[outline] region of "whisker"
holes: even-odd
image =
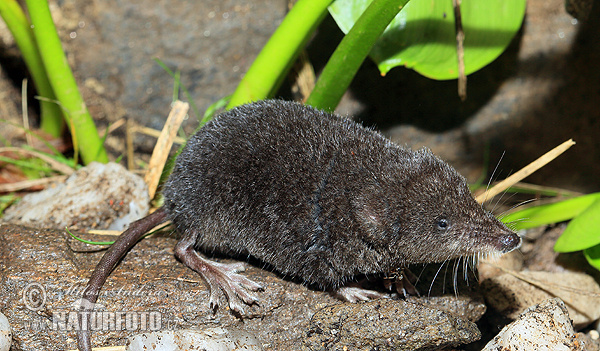
[[[492,214],[493,213],[501,202],[504,197],[508,192],[508,189],[510,188],[505,188],[507,189],[504,189],[496,201],[494,205],[491,210]],[[510,197],[507,200],[511,198],[517,194],[513,193],[512,193]],[[509,176],[513,173],[512,172],[508,174],[510,175]]]
[[[457,280],[458,270],[460,266],[460,261],[462,257],[459,257],[455,262],[453,270],[453,286],[455,297],[458,297],[458,284]]]
[[[527,217],[523,217],[525,218],[517,219],[513,220],[505,224],[508,224],[506,225],[517,223],[525,222],[529,222],[530,220],[531,219]]]
[[[494,178],[496,172],[504,156],[505,152],[504,150],[497,164],[494,169],[486,187],[486,193],[488,191],[492,181]],[[487,194],[485,199],[484,197],[484,201],[482,201],[482,204],[486,202],[487,200]]]
[[[503,200],[504,196],[508,193],[508,189],[504,190],[501,195],[498,199],[493,207],[492,212],[493,214],[499,206],[501,204],[508,203],[511,199],[517,195],[517,193],[511,193],[510,196],[509,196]]]
[[[478,258],[476,254],[473,254],[471,257],[471,271],[477,282],[480,280],[478,280],[478,276],[476,273],[476,269],[478,262]]]
[[[428,297],[430,297],[432,289],[433,289],[433,285],[435,281],[441,270],[448,261],[449,260],[446,260],[442,262],[439,269],[437,271],[433,278],[431,283],[430,286],[428,293]]]
[[[421,271],[417,277],[417,282],[416,280],[415,286],[421,279],[422,275],[424,272],[427,266],[428,265],[422,264],[422,268]]]
[[[515,232],[519,231],[518,230],[516,226],[517,223],[526,223],[530,222],[530,219],[528,218],[524,218],[516,220],[506,223],[505,224],[508,228]]]
[[[469,286],[468,279],[468,269],[469,261],[466,256],[463,260],[463,277],[465,281],[467,286]]]
[[[447,260],[448,263],[445,268],[443,277],[442,288],[442,294],[445,294],[445,288],[447,283],[446,282],[448,271],[449,266],[450,268],[450,260]]]
[[[537,200],[536,198],[530,198],[532,199],[525,200],[518,203],[514,205],[508,209],[499,214],[497,217],[501,219],[506,216],[506,214],[514,209],[519,207]]]
[[[524,218],[514,219],[516,220],[512,220],[508,223],[515,223],[526,222],[530,221],[531,218],[527,217],[522,217]]]

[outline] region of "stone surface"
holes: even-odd
[[[184,330],[170,331],[147,333],[136,335],[130,338],[130,343],[127,349],[129,351],[149,351],[147,350],[160,351],[195,350],[226,351],[259,351],[263,350],[262,346],[254,336],[249,333],[239,329],[233,328],[209,328],[202,330],[194,330],[190,329]]]
[[[9,351],[10,348],[12,343],[12,334],[10,325],[8,320],[4,314],[0,313],[0,351]]]
[[[515,274],[507,274],[484,280],[482,284],[482,291],[490,307],[512,319],[517,318],[524,310],[533,305],[554,297],[559,297],[566,303],[566,307],[576,329],[581,329],[600,318],[600,287],[592,277],[583,273],[569,272],[564,273],[523,271]]]
[[[123,230],[132,222],[148,214],[150,200],[146,185],[141,177],[130,172],[120,165],[114,163],[102,164],[94,162],[71,175],[64,183],[53,184],[43,191],[29,194],[25,196],[15,205],[6,210],[3,221],[40,228],[63,228],[67,227],[73,230],[92,229],[102,229]]]
[[[128,336],[154,330],[143,330],[127,327],[126,320],[134,318],[158,321],[159,330],[201,329],[217,327],[242,329],[255,336],[266,350],[301,349],[315,315],[318,311],[319,320],[334,320],[342,311],[349,321],[365,320],[363,333],[386,321],[415,331],[405,335],[404,339],[414,343],[425,343],[422,338],[440,332],[432,342],[441,344],[465,342],[477,334],[470,320],[477,320],[486,309],[480,302],[468,300],[461,289],[461,299],[450,296],[423,298],[412,297],[407,301],[387,299],[359,305],[340,302],[325,292],[312,290],[300,284],[282,279],[273,273],[251,266],[243,274],[264,286],[265,290],[259,294],[260,305],[249,308],[250,317],[241,320],[230,313],[223,297],[215,314],[209,307],[207,287],[197,274],[176,260],[173,254],[176,238],[169,234],[144,239],[127,255],[112,273],[104,286],[98,301],[97,316],[115,321],[118,315],[124,324],[107,325],[109,330],[92,332],[93,347],[126,345]],[[0,310],[4,312],[13,327],[14,347],[19,350],[64,349],[75,349],[75,314],[68,314],[74,311],[88,278],[104,251],[75,240],[63,231],[39,230],[5,224],[0,226],[0,264],[3,268],[0,272]],[[74,233],[84,238],[102,241],[112,238],[80,233]],[[384,349],[388,344],[386,339],[373,339],[368,343]],[[430,334],[420,334],[416,331],[427,324],[432,324],[426,329]],[[425,278],[417,287],[426,291],[429,283]],[[352,335],[346,335],[351,339],[339,338],[340,345],[351,342]],[[456,327],[467,328],[463,333]],[[396,336],[401,330],[395,329]]]
[[[490,145],[490,170],[505,152],[496,180],[521,167],[564,140],[574,137],[577,145],[527,181],[588,191],[600,190],[600,140],[600,110],[596,107],[600,96],[600,44],[600,5],[594,7],[587,23],[576,22],[565,12],[562,0],[530,0],[523,29],[504,55],[485,69],[469,77],[469,99],[462,104],[456,96],[456,81],[435,82],[399,67],[381,78],[371,62],[365,63],[339,110],[380,128],[403,124],[387,134],[398,143],[415,146],[428,145],[472,180],[480,177],[485,149]],[[61,0],[50,4],[70,62],[94,118],[102,126],[126,115],[145,125],[161,129],[171,98],[173,81],[151,58],[159,56],[171,69],[181,70],[182,81],[201,111],[217,99],[231,93],[257,53],[284,15],[287,3],[280,0],[134,1],[116,2]],[[160,311],[173,326],[188,327],[203,324],[243,325],[256,333],[267,349],[283,349],[304,336],[296,330],[307,330],[310,317],[323,306],[339,303],[322,292],[316,292],[252,267],[247,274],[267,285],[267,291],[260,296],[266,301],[256,310],[260,317],[240,322],[221,309],[213,317],[204,303],[207,295],[202,281],[172,257],[173,238],[158,237],[141,242],[114,272],[105,288],[104,311]],[[81,289],[102,253],[74,252],[92,249],[72,241],[64,233],[32,230],[10,226],[0,226],[1,237],[8,243],[2,250],[2,292],[0,307],[17,326],[17,349],[74,348],[73,332],[43,330],[52,312],[68,310],[80,292],[69,290],[72,285]],[[0,85],[0,112],[18,124],[20,120],[20,84],[25,75],[22,65],[14,65],[17,55],[10,36],[0,20],[0,76],[6,80]],[[562,272],[566,267],[587,266],[581,254],[558,255],[551,251],[554,239],[546,235],[524,255],[527,266]],[[339,30],[327,19],[307,51],[318,72],[340,38]],[[44,284],[50,299],[46,309],[30,311],[22,303],[22,291],[31,282]],[[104,345],[124,343],[125,331],[93,334],[93,340]],[[123,154],[123,139],[108,140],[115,155]],[[143,298],[117,295],[118,286],[130,292],[145,291]],[[2,126],[0,130],[12,136],[20,131]],[[431,279],[425,279],[419,288],[426,292]],[[140,148],[148,152],[153,145],[152,139]],[[191,117],[188,128],[196,125]],[[192,297],[181,295],[191,291]]]
[[[430,308],[422,304],[409,301],[397,301],[385,299],[355,304],[342,304],[328,307],[319,311],[312,317],[309,332],[303,343],[311,350],[406,350],[427,350],[440,349],[472,342],[480,338],[481,334],[474,323],[453,314]],[[418,321],[409,316],[419,315]]]
[[[529,350],[580,351],[588,350],[585,343],[584,338],[574,332],[565,304],[559,298],[546,300],[529,308],[520,315],[518,319],[506,326],[502,330],[491,342],[487,344],[483,351],[495,351],[499,350],[506,351]]]
[[[287,9],[286,0],[260,0],[256,1],[222,0],[195,1],[177,0],[155,0],[150,3],[141,0],[112,2],[96,1],[83,2],[68,0],[61,2],[60,10],[66,23],[62,25],[64,34],[69,34],[65,44],[72,57],[75,70],[91,95],[95,94],[120,105],[130,118],[157,129],[161,129],[172,98],[174,79],[152,59],[158,58],[172,70],[181,72],[181,83],[190,91],[192,99],[202,113],[210,104],[233,92],[242,76],[282,19]],[[106,116],[112,121],[116,116]]]

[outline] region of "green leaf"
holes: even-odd
[[[199,116],[199,110],[189,91],[186,86],[181,84],[180,79],[180,72],[178,71],[174,72],[163,62],[155,56],[154,60],[160,67],[164,69],[166,73],[170,75],[174,80],[173,98],[172,102],[174,102],[179,98],[178,95],[179,87],[181,87],[184,93],[187,100],[190,104],[193,111],[196,116]]]
[[[584,250],[584,255],[589,263],[595,268],[599,270],[600,270],[600,245],[597,245],[590,248]]]
[[[566,200],[560,202],[533,207],[511,213],[501,218],[503,222],[509,224],[513,229],[518,230],[532,228],[543,225],[551,224],[569,220],[579,215],[594,203],[600,199],[600,193],[595,193]]]
[[[0,156],[0,161],[14,165],[20,167],[22,171],[32,178],[39,178],[40,176],[33,173],[28,172],[28,169],[46,173],[47,174],[51,174],[53,170],[49,167],[45,166],[45,162],[35,158],[14,159],[4,156]]]
[[[75,239],[84,243],[92,245],[104,245],[104,246],[113,244],[117,241],[107,241],[99,242],[86,240],[82,238],[78,237],[69,231],[68,227],[65,227],[65,229],[70,236]],[[144,238],[156,233],[162,230],[171,225],[171,223],[167,223],[162,226],[158,228],[143,235],[142,238]]]
[[[597,200],[580,214],[572,220],[557,241],[554,247],[555,251],[560,252],[570,252],[584,250],[600,244],[600,200]]]
[[[458,77],[454,13],[451,1],[411,0],[394,19],[372,50],[370,56],[378,65],[383,76],[395,66],[406,66],[429,78],[441,80],[454,79]],[[465,35],[464,46],[465,72],[470,74],[489,64],[503,52],[519,29],[525,14],[525,0],[463,0],[461,4],[462,24]],[[342,31],[347,33],[372,0],[336,0],[328,9]]]
[[[82,238],[78,237],[69,231],[68,227],[65,227],[65,229],[70,236],[75,239],[84,243],[92,245],[110,245],[114,244],[115,241],[107,241],[99,242],[86,240]]]

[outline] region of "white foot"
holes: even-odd
[[[385,298],[389,297],[388,295],[375,291],[361,288],[356,286],[345,286],[337,289],[335,292],[336,297],[349,302],[354,303],[361,301],[368,301],[372,299]]]

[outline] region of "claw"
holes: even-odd
[[[237,273],[245,271],[245,265],[240,262],[228,264],[211,261],[201,256],[194,248],[191,238],[186,238],[178,243],[175,249],[176,255],[180,259],[188,266],[200,274],[204,280],[208,283],[210,291],[209,304],[212,310],[217,310],[219,298],[218,291],[220,290],[224,293],[228,301],[231,310],[241,315],[245,315],[244,304],[249,305],[258,303],[259,299],[249,291],[256,291],[264,289],[261,285]]]
[[[414,285],[418,279],[411,271],[406,268],[401,270],[400,274],[397,278],[396,283],[396,291],[401,295],[405,297],[412,295],[415,296],[420,296],[419,292]]]

